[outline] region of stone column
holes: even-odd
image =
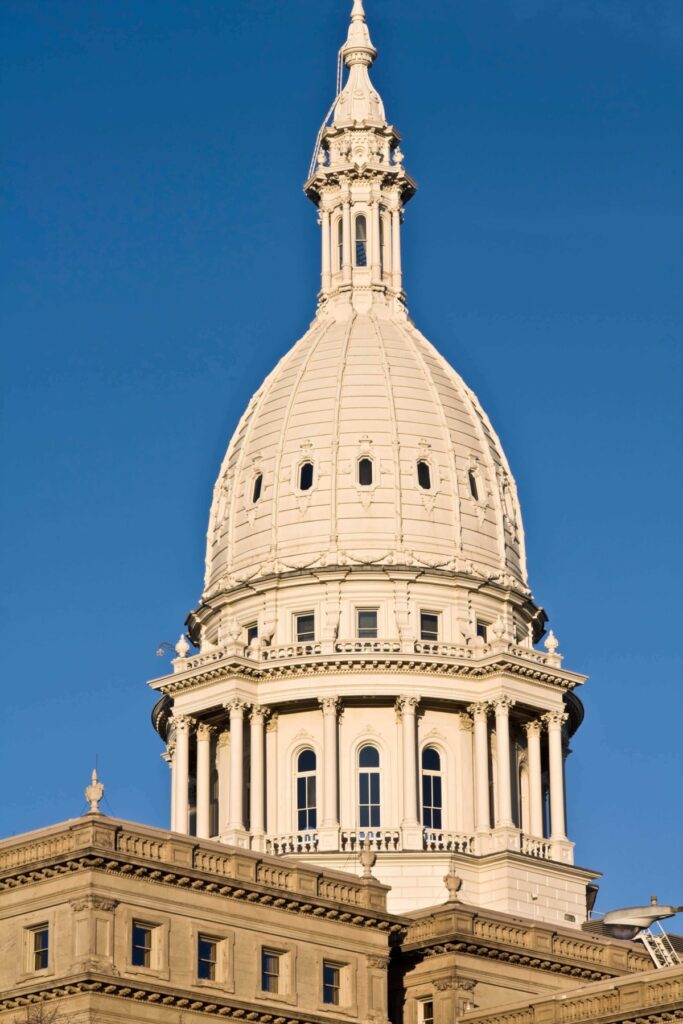
[[[321,279],[322,291],[326,292],[330,290],[331,283],[330,266],[331,249],[330,240],[330,213],[326,210],[320,210],[322,242],[322,272]]]
[[[338,782],[338,754],[337,723],[339,699],[335,697],[319,698],[319,703],[323,716],[323,768],[322,815],[318,830],[319,850],[338,850],[339,844]]]
[[[567,718],[567,714],[559,711],[552,711],[543,716],[547,726],[548,734],[550,797],[551,841],[566,841],[564,803],[564,782],[562,738],[562,727]]]
[[[176,781],[175,758],[175,743],[168,743],[166,751],[160,755],[169,767],[171,775],[170,780],[170,827],[171,831],[175,831],[176,798]]]
[[[279,793],[278,786],[278,712],[272,712],[266,723],[266,824],[267,834],[271,835],[278,834],[281,827],[278,812]]]
[[[475,810],[476,832],[481,833],[488,833],[490,829],[489,762],[488,755],[488,714],[489,706],[488,702],[476,702],[467,709],[472,716],[474,724],[475,795]]]
[[[264,772],[265,766],[264,749],[265,722],[267,715],[267,708],[255,705],[251,708],[250,721],[250,820],[251,845],[252,849],[261,850],[265,849],[265,781]]]
[[[392,278],[393,288],[399,293],[402,289],[401,253],[400,242],[400,211],[396,209],[391,213],[392,221],[392,230],[391,234],[392,250]]]
[[[352,244],[351,233],[351,225],[350,204],[347,199],[343,204],[342,221],[343,219],[343,279],[344,283],[350,284],[352,276],[352,263],[351,248]]]
[[[175,773],[176,777],[175,794],[176,803],[175,807],[174,824],[176,832],[188,833],[189,821],[189,744],[191,720],[188,716],[182,715],[174,715],[176,748],[175,759]]]
[[[211,738],[213,730],[209,725],[202,723],[197,726],[197,768],[196,783],[197,791],[196,834],[198,838],[209,838],[211,830],[210,825],[210,800]]]
[[[243,803],[243,720],[245,705],[240,699],[234,698],[226,706],[230,716],[230,816],[226,837],[226,841],[232,844],[244,847],[248,847],[248,836],[245,829]]]
[[[507,697],[502,697],[494,701],[496,729],[497,776],[498,788],[498,819],[495,827],[513,827],[512,813],[509,729],[509,711],[515,702]]]
[[[378,200],[372,200],[370,205],[371,235],[371,275],[373,283],[381,283],[380,257],[380,209]]]
[[[541,757],[541,740],[542,722],[537,719],[525,724],[527,740],[529,794],[529,823],[530,835],[539,838],[543,838],[543,807]]]
[[[230,756],[229,745],[229,732],[224,729],[219,734],[216,746],[216,767],[218,779],[218,833],[221,837],[228,826],[229,818],[229,780],[230,776],[229,761]]]
[[[403,744],[403,819],[401,825],[403,849],[422,849],[423,845],[422,830],[418,816],[417,777],[417,755],[416,712],[420,699],[412,696],[400,696],[396,702],[396,710],[401,715]]]

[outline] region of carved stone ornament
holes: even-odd
[[[568,715],[566,712],[556,711],[550,711],[543,715],[543,720],[548,728],[554,727],[557,728],[562,726],[568,719]]]
[[[475,702],[468,706],[467,710],[474,720],[483,717],[486,719],[490,707],[490,703],[486,701],[478,701],[480,702]]]
[[[89,813],[100,813],[99,806],[104,794],[104,786],[98,779],[96,768],[93,770],[90,783],[85,790],[85,797],[89,804]]]
[[[387,970],[389,961],[387,957],[377,956],[367,956],[367,964],[370,969]]]
[[[516,702],[514,699],[507,696],[502,696],[493,700],[493,706],[496,714],[506,714],[515,706]]]
[[[88,895],[70,901],[70,906],[74,912],[79,912],[89,910],[95,910],[107,912],[113,912],[119,904],[119,901],[93,895]]]
[[[324,715],[336,715],[340,705],[340,699],[337,697],[325,697],[317,699]]]
[[[184,633],[181,633],[179,638],[175,646],[176,655],[181,659],[185,659],[190,650],[190,645]]]
[[[552,655],[556,654],[559,646],[559,642],[555,636],[552,628],[545,639],[544,646],[547,652]]]
[[[401,695],[396,699],[395,706],[396,711],[401,715],[406,713],[411,714],[415,714],[420,702],[420,697]]]

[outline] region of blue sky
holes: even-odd
[[[319,264],[316,216],[301,191],[317,130],[334,92],[336,52],[345,35],[349,4],[340,0],[97,0],[6,0],[2,7],[4,53],[2,321],[2,527],[3,725],[0,836],[73,817],[85,809],[82,791],[97,754],[112,814],[163,826],[167,823],[167,770],[148,720],[153,697],[144,682],[163,671],[155,647],[176,637],[201,591],[205,532],[213,480],[236,420],[267,371],[306,328],[313,314]],[[421,0],[367,0],[371,32],[381,55],[372,75],[403,138],[406,166],[421,186],[407,213],[404,235],[405,277],[412,317],[475,389],[500,434],[520,489],[533,590],[548,612],[568,666],[591,675],[581,694],[587,713],[569,761],[569,821],[579,864],[604,871],[599,909],[659,899],[682,903],[681,742],[682,419],[681,414],[681,135],[683,13],[675,0]]]

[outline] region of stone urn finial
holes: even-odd
[[[89,813],[100,813],[99,805],[104,795],[104,785],[99,781],[96,769],[93,769],[90,783],[85,790],[85,797],[89,804]]]
[[[184,633],[181,634],[175,646],[175,652],[180,659],[186,658],[190,648],[189,643]]]
[[[552,629],[548,633],[544,643],[544,646],[548,654],[555,655],[559,647],[559,643]]]
[[[458,899],[458,894],[463,884],[463,879],[456,874],[456,864],[452,859],[449,864],[448,873],[445,875],[443,880],[448,892],[448,903],[456,902]]]
[[[377,854],[372,850],[365,847],[361,850],[359,857],[360,862],[363,868],[363,878],[372,878],[372,869],[377,860]]]

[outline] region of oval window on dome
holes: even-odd
[[[417,464],[417,468],[418,482],[420,487],[425,490],[431,490],[431,471],[429,463],[424,460],[419,460]]]
[[[468,470],[468,478],[471,496],[475,501],[479,501],[479,491],[478,487],[477,478],[474,470]]]
[[[358,463],[358,481],[359,485],[364,487],[371,486],[373,482],[373,464],[371,459],[367,458],[361,458]]]
[[[262,490],[263,476],[260,472],[254,479],[253,487],[252,492],[252,503],[254,504],[258,502],[261,496]]]
[[[306,491],[312,488],[313,484],[313,476],[314,468],[312,462],[305,462],[300,466],[299,473],[299,487],[301,491]]]

